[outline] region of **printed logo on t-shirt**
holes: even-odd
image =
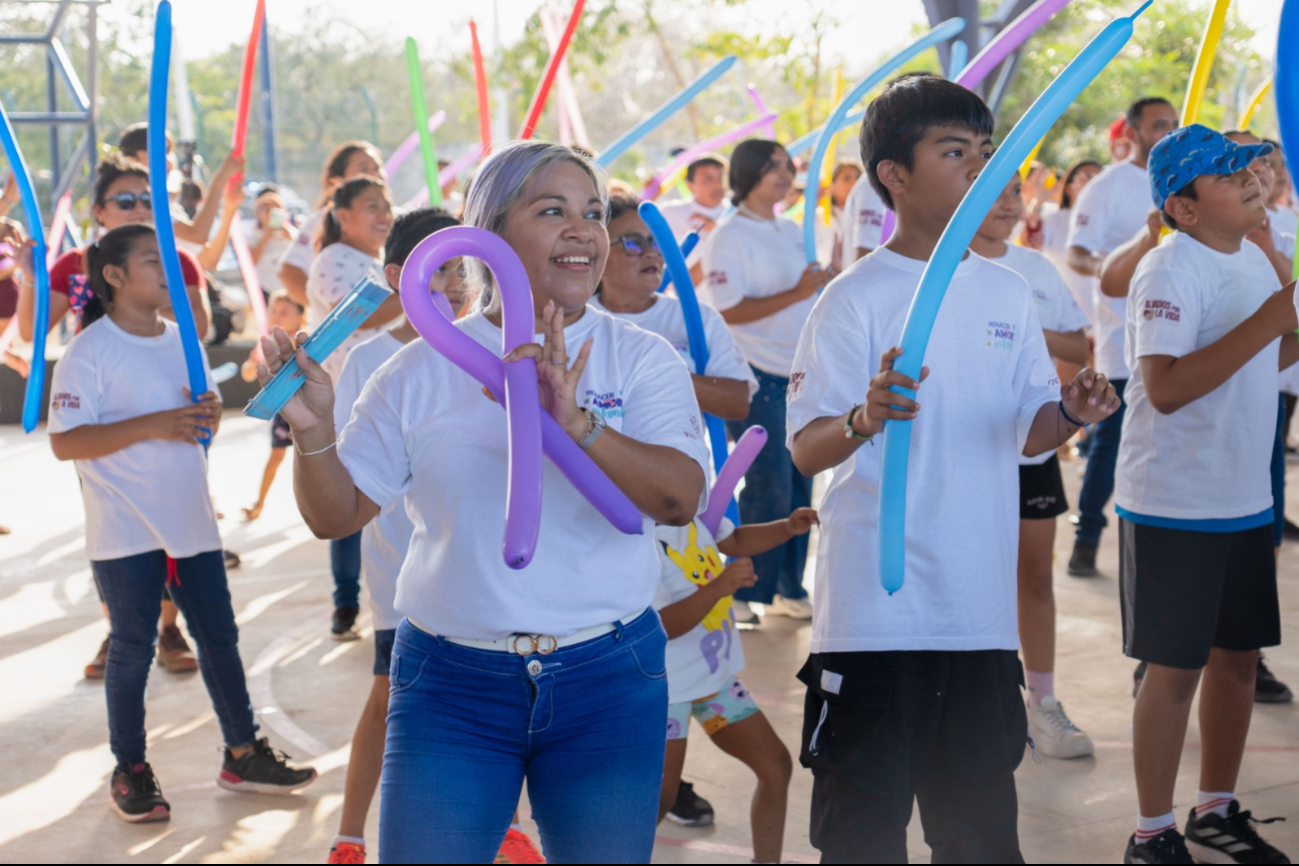
[[[1050,301],[1050,296],[1044,291],[1036,288],[1032,290],[1035,301],[1040,306],[1048,306]]]
[[[804,371],[792,372],[787,389],[787,399],[791,400],[798,396],[806,380],[806,374]]]
[[[708,282],[713,285],[725,285],[729,282],[725,271],[713,271],[708,273]]]
[[[624,404],[621,390],[614,392],[599,393],[588,388],[585,402],[587,407],[598,413],[607,421],[611,419],[624,417]]]
[[[1180,307],[1168,301],[1147,299],[1142,314],[1143,318],[1148,321],[1158,319],[1162,319],[1172,322],[1180,322]]]
[[[884,218],[882,213],[871,209],[864,209],[859,212],[859,224],[863,226],[882,227]]]
[[[682,432],[687,438],[698,439],[702,438],[702,432],[698,416],[692,413],[690,416],[690,421],[691,429]]]
[[[1008,350],[1012,350],[1015,336],[1013,324],[1004,322],[989,321],[986,333],[986,347]]]
[[[1077,224],[1080,226],[1087,226],[1090,221],[1088,215],[1084,213],[1079,213],[1077,216]]]
[[[66,392],[61,392],[53,395],[52,400],[52,407],[56,410],[79,410],[80,406],[79,396]]]
[[[720,556],[714,546],[699,547],[697,525],[693,523],[688,527],[687,544],[683,550],[677,551],[665,542],[660,541],[669,560],[680,568],[685,579],[699,587],[705,587],[725,570]],[[732,597],[726,596],[718,601],[702,620],[706,632],[700,643],[700,650],[712,674],[718,670],[722,659],[730,660],[735,636],[735,625],[732,619],[731,607]]]

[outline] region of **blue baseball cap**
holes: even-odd
[[[1254,145],[1237,144],[1218,132],[1200,124],[1193,124],[1174,131],[1161,139],[1149,153],[1148,171],[1154,205],[1162,211],[1168,197],[1182,189],[1199,176],[1227,176],[1247,167],[1257,158],[1272,152],[1274,146],[1265,142]]]

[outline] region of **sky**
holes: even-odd
[[[401,33],[440,45],[449,37],[453,47],[469,50],[468,16],[448,15],[448,0],[366,0],[358,3],[339,0],[268,0],[270,26],[292,32],[294,19],[312,7],[372,30]],[[827,40],[826,51],[833,59],[846,58],[851,69],[854,56],[874,57],[886,50],[904,45],[913,25],[926,21],[921,0],[812,0],[817,6],[830,9],[843,25]],[[227,47],[231,42],[246,42],[256,0],[221,0],[219,14],[213,4],[183,1],[175,4],[174,19],[183,39],[185,55],[192,58]],[[1269,58],[1275,51],[1276,27],[1283,0],[1234,0],[1232,6],[1245,22],[1259,30],[1255,48]],[[542,5],[538,0],[494,0],[501,26],[501,39],[507,44],[520,36],[528,18]],[[758,0],[745,6],[746,13],[755,16],[763,29],[780,28],[792,5],[786,0]],[[495,33],[491,3],[481,2],[478,23],[485,50],[493,43]],[[1192,4],[1208,8],[1208,0],[1159,0],[1148,14],[1156,12],[1160,3]],[[550,0],[556,8],[571,9],[568,0]],[[186,33],[202,33],[202,44],[195,38],[186,38]],[[111,4],[101,14],[111,14]]]

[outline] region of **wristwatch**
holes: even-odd
[[[586,434],[578,443],[581,450],[589,450],[607,427],[607,423],[602,415],[584,407],[582,411],[586,415],[589,427]]]
[[[844,426],[846,439],[854,439],[865,442],[872,442],[875,434],[867,435],[863,435],[857,432],[853,426],[853,422],[858,412],[863,408],[863,404],[858,404],[851,409],[847,416]]]

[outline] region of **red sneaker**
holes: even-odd
[[[530,838],[526,834],[511,828],[507,833],[495,859],[495,864],[543,864],[547,862]]]
[[[331,849],[327,860],[327,864],[365,864],[366,860],[365,845],[349,842],[340,842]]]

